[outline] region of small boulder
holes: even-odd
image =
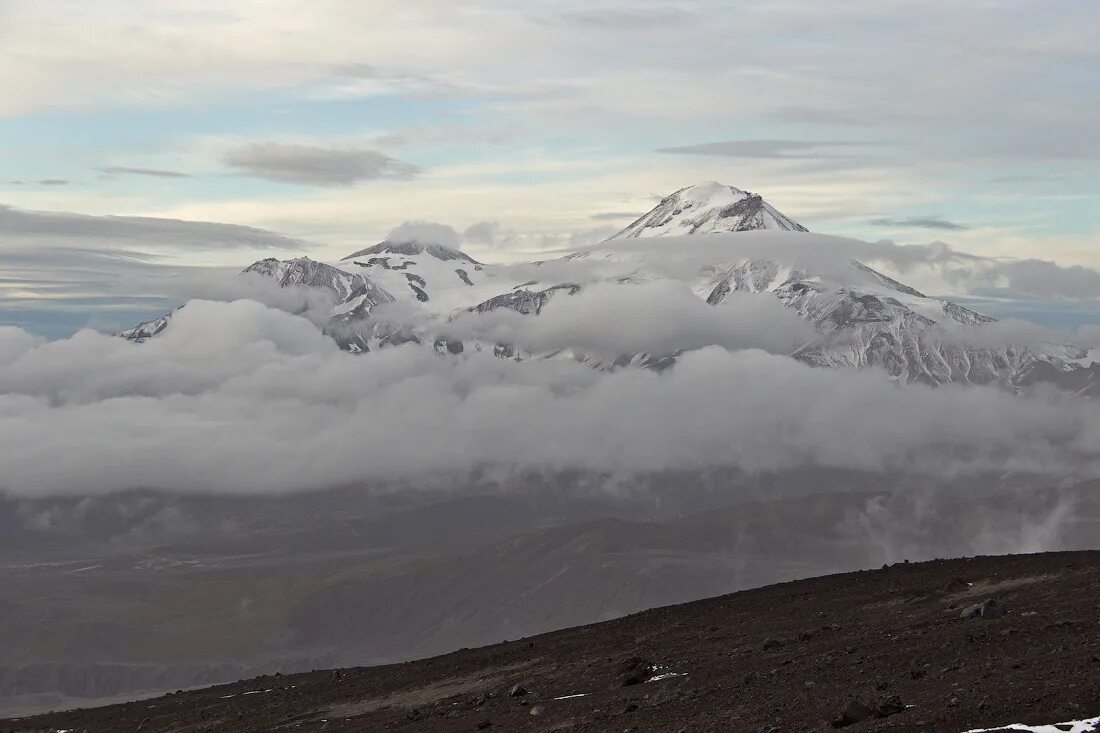
[[[899,696],[893,695],[880,702],[875,711],[876,717],[883,718],[903,712],[906,708]]]
[[[518,684],[509,689],[509,696],[515,698],[524,696],[530,693],[524,686]]]
[[[984,601],[967,607],[960,613],[960,617],[966,619],[981,618],[986,620],[999,618],[1003,616],[1007,613],[1007,605],[1002,601],[996,598],[992,598]]]
[[[775,638],[770,637],[763,642],[762,648],[766,651],[775,648],[782,647],[784,643],[780,640]]]
[[[846,727],[870,718],[874,715],[874,710],[858,701],[851,701],[840,715],[833,719],[832,724],[833,728],[839,728]]]
[[[622,686],[631,686],[644,683],[652,676],[653,666],[648,660],[635,656],[623,661],[618,667],[617,671],[620,676],[620,681]]]
[[[943,592],[948,594],[957,593],[965,591],[970,587],[968,583],[964,581],[960,578],[956,577],[947,583],[942,589]]]

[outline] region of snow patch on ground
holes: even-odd
[[[1093,718],[1054,724],[1038,725],[1033,726],[1016,723],[992,728],[972,729],[964,733],[1095,733],[1100,730],[1100,716]]]
[[[646,683],[658,682],[663,680],[683,676],[687,676],[686,673],[670,672],[659,674],[649,678]]]
[[[242,693],[236,694],[232,694],[223,696],[219,699],[227,699],[232,698],[238,696],[244,696],[257,694],[261,694],[271,692],[274,688],[268,688],[270,689],[247,691]]]

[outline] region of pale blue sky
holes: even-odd
[[[910,243],[942,242],[987,257],[1045,260],[1063,267],[1100,268],[1100,50],[1100,4],[1082,1],[817,0],[523,3],[500,0],[315,0],[255,0],[232,5],[206,0],[0,2],[0,204],[17,210],[169,218],[257,227],[287,235],[270,241],[226,235],[210,247],[204,230],[140,228],[89,235],[71,227],[62,235],[41,217],[34,232],[13,229],[0,208],[0,320],[57,336],[84,325],[106,328],[161,309],[179,295],[161,286],[182,268],[243,266],[263,255],[334,257],[377,241],[403,220],[435,220],[462,230],[476,222],[495,221],[507,237],[469,247],[484,259],[518,259],[600,237],[651,207],[655,197],[699,180],[715,179],[757,192],[813,231]],[[1072,326],[1100,321],[1097,296],[1086,289],[1069,298],[983,300],[986,309]],[[94,257],[75,266],[70,250]]]

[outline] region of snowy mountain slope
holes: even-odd
[[[536,291],[530,290],[525,287],[518,287],[509,292],[494,297],[469,309],[474,312],[485,313],[500,309],[509,309],[524,315],[539,315],[543,309],[556,295],[564,293],[574,295],[581,290],[581,285],[569,283],[556,285]]]
[[[731,292],[770,292],[820,332],[822,338],[804,345],[792,353],[795,358],[817,366],[844,367],[879,367],[906,382],[941,384],[957,382],[985,383],[1003,381],[1009,384],[1032,359],[1027,351],[1015,348],[974,348],[954,336],[961,330],[978,327],[996,320],[949,302],[930,298],[885,276],[859,262],[849,262],[853,277],[843,281],[830,281],[797,269],[784,268],[775,262],[746,260],[737,264],[716,281],[707,299],[712,305],[724,302]]]
[[[996,319],[943,299],[931,298],[860,262],[841,256],[837,238],[800,232],[713,233],[705,237],[669,234],[644,240],[613,239],[567,257],[572,264],[589,263],[593,269],[620,268],[624,282],[666,277],[687,281],[698,296],[715,306],[726,302],[732,293],[769,293],[798,314],[821,335],[792,350],[791,356],[813,366],[882,369],[900,381],[934,384],[963,383],[1000,385],[1016,390],[1050,382],[1081,395],[1097,394],[1100,364],[1093,366],[1087,350],[1065,343],[1051,343],[1039,347],[997,342],[986,333]]]
[[[377,305],[395,302],[394,296],[363,274],[347,272],[336,267],[304,257],[283,261],[271,258],[256,262],[243,270],[241,274],[272,278],[281,287],[296,287],[319,290],[332,298],[333,306],[325,330],[336,338],[342,347],[352,350],[362,350],[361,338],[348,332],[347,324],[368,318]],[[170,325],[172,312],[117,333],[117,336],[140,343],[160,333]]]
[[[828,279],[770,261],[744,260],[713,276],[707,300],[712,304],[723,303],[730,292],[771,292],[819,332],[822,337],[793,351],[792,357],[816,366],[864,368],[877,366],[904,382],[1000,384],[1018,389],[1048,381],[1079,394],[1096,394],[1100,365],[1092,368],[1087,351],[1069,344],[1051,343],[1040,349],[1011,344],[982,344],[981,328],[998,320],[949,301],[931,298],[856,261],[849,261],[850,277]]]
[[[1014,386],[1025,389],[1039,385],[1051,385],[1063,391],[1084,397],[1100,398],[1100,358],[1094,355],[1084,359],[1061,359],[1055,356],[1041,355],[1027,368],[1022,370],[1015,379]]]
[[[394,297],[384,288],[363,274],[347,272],[336,267],[304,257],[283,261],[270,258],[255,263],[244,270],[242,274],[255,274],[270,277],[281,287],[304,287],[329,291],[334,296],[336,304],[332,312],[333,317],[365,317],[378,305],[395,301]]]
[[[341,303],[347,300],[355,290],[366,286],[365,278],[356,277],[329,265],[312,260],[306,256],[284,261],[270,258],[256,262],[245,269],[243,273],[253,273],[273,278],[280,287],[300,286],[325,289],[331,291]]]
[[[482,264],[460,250],[441,244],[431,242],[386,240],[379,244],[356,252],[342,259],[337,265],[347,271],[362,273],[377,282],[401,302],[417,304],[430,313],[441,315],[493,296],[512,285],[499,280],[499,268]]]
[[[666,197],[652,210],[615,235],[610,239],[760,230],[808,231],[804,227],[778,211],[759,196],[725,184],[709,181],[681,189]]]
[[[302,257],[284,261],[271,258],[256,262],[241,273],[272,277],[280,287],[299,287],[320,289],[333,295],[334,303],[324,330],[335,339],[342,348],[354,352],[367,351],[374,345],[386,340],[397,342],[403,340],[398,329],[386,323],[375,323],[369,319],[376,307],[395,302],[394,295],[365,274],[348,272],[332,265]]]
[[[129,329],[121,331],[116,334],[118,336],[134,342],[141,343],[149,339],[162,332],[168,325],[173,314],[169,313],[164,315],[141,323]]]

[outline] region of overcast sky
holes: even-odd
[[[106,329],[172,306],[174,296],[159,283],[199,265],[238,268],[266,255],[334,258],[371,244],[404,220],[440,221],[469,234],[465,247],[484,260],[514,260],[614,232],[675,188],[711,178],[757,192],[812,231],[919,245],[939,240],[972,254],[1078,266],[1076,291],[987,304],[990,309],[1070,325],[1100,321],[1094,286],[1100,264],[1100,105],[1100,3],[1066,0],[858,0],[824,3],[814,0],[632,2],[476,0],[260,0],[0,1],[0,321],[53,336],[87,325]]]

